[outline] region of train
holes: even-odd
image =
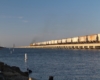
[[[100,34],[91,34],[93,35],[88,35],[75,37],[62,39],[57,40],[53,40],[41,42],[38,42],[30,44],[30,46],[42,46],[51,45],[64,44],[78,44],[82,43],[80,44],[84,43],[82,44],[87,43],[99,43],[100,41]]]

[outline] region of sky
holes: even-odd
[[[40,42],[44,41],[60,39],[74,37],[100,33],[100,0],[0,0],[0,46],[8,47],[12,47],[14,43],[16,47],[17,46],[27,46],[34,42]]]

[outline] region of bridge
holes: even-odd
[[[44,45],[40,46],[22,46],[18,48],[47,48],[56,49],[54,48],[61,49],[61,48],[68,49],[100,49],[100,43],[83,43],[85,44],[81,43],[83,44],[61,44],[57,45],[59,44],[55,45],[46,45],[42,46]]]

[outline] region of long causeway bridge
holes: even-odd
[[[100,49],[100,43],[88,43],[84,44],[64,44],[56,45],[52,45],[38,46],[22,46],[18,48],[49,48],[54,49],[55,48],[62,49],[60,48],[69,49]]]
[[[58,48],[73,49],[100,49],[100,34],[93,34],[91,35],[87,35],[74,37],[62,39],[56,40],[52,40],[40,42],[35,42],[30,44],[30,46],[23,46],[20,48]]]

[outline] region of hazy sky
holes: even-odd
[[[95,34],[100,33],[100,0],[0,0],[0,45],[9,47],[13,46],[14,43],[16,47],[17,46],[22,46],[29,45],[31,42],[36,41],[36,42],[41,41],[45,41],[54,39],[58,39],[72,37],[90,34]]]

